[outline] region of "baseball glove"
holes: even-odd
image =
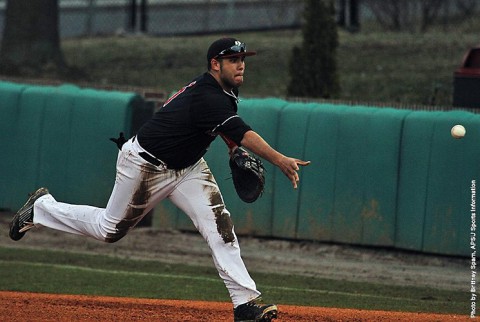
[[[262,162],[259,158],[252,156],[243,148],[239,147],[232,153],[229,164],[235,189],[240,199],[247,203],[251,203],[258,199],[264,191],[265,179],[264,173],[266,172]]]

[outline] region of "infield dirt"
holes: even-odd
[[[216,322],[232,321],[232,308],[230,303],[194,301],[162,300],[64,295],[7,292],[0,292],[0,320],[5,321],[54,321],[58,322],[71,321],[180,321]],[[278,321],[354,321],[358,322],[369,321],[403,321],[407,322],[420,321],[424,322],[445,321],[468,321],[467,316],[396,312],[374,311],[281,305]]]

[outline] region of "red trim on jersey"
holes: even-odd
[[[233,147],[237,147],[237,144],[229,138],[223,134],[221,132],[220,135],[230,149],[235,148]]]
[[[173,95],[164,103],[162,107],[164,107],[174,99],[182,93],[188,88],[194,86],[196,83],[196,81],[194,81],[189,84],[185,86]]]

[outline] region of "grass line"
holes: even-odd
[[[94,254],[74,253],[62,251],[24,249],[0,247],[0,290],[63,294],[75,294],[160,299],[198,300],[227,302],[230,300],[228,292],[214,267],[205,267],[166,263],[154,260],[141,260]],[[467,292],[443,290],[428,288],[345,281],[295,275],[285,275],[269,273],[250,272],[254,278],[265,299],[279,304],[395,311],[465,314],[469,306]]]
[[[77,270],[89,272],[111,274],[115,275],[136,276],[143,277],[141,276],[156,277],[170,279],[182,279],[215,283],[223,284],[220,278],[216,279],[207,277],[200,276],[182,275],[159,273],[138,272],[115,270],[111,270],[62,264],[36,263],[21,261],[10,261],[0,260],[1,265],[16,264],[24,266],[54,268],[68,270]],[[267,289],[300,293],[314,293],[328,295],[336,295],[358,297],[363,297],[377,299],[384,299],[408,301],[418,301],[418,299],[380,295],[376,295],[364,293],[352,292],[345,292],[322,289],[300,288],[269,285],[262,284],[262,289]]]
[[[10,261],[0,260],[0,264],[18,264],[26,266],[37,267],[47,267],[60,269],[73,270],[77,270],[89,272],[104,273],[108,274],[123,275],[127,275],[144,276],[165,278],[180,279],[185,279],[203,281],[218,283],[223,283],[219,278],[217,279],[199,276],[179,275],[160,273],[136,272],[129,271],[113,270],[78,266],[61,264],[35,263],[23,261]]]

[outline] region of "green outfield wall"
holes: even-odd
[[[472,182],[480,178],[480,115],[462,111],[434,112],[333,104],[293,103],[277,99],[244,99],[239,107],[239,114],[273,146],[287,155],[312,161],[311,165],[300,170],[300,186],[295,191],[283,174],[270,164],[266,164],[267,174],[265,194],[253,204],[243,203],[235,194],[228,165],[227,149],[222,140],[216,140],[205,156],[222,190],[226,204],[234,219],[236,232],[247,235],[387,247],[447,255],[470,256],[472,217]],[[195,230],[188,218],[166,201],[156,211],[157,225],[162,226],[166,223],[176,223],[176,229]],[[463,124],[467,129],[467,136],[460,140],[452,139],[449,129],[456,124]]]
[[[79,88],[71,85],[47,86],[21,85],[7,82],[0,82],[0,130],[2,156],[0,160],[0,208],[17,209],[24,203],[28,193],[40,186],[47,186],[58,200],[74,203],[104,206],[108,200],[109,195],[114,183],[115,173],[115,165],[118,149],[108,138],[117,136],[121,130],[129,136],[132,129],[132,114],[137,109],[142,109],[143,99],[135,94]]]
[[[243,203],[235,193],[228,164],[227,148],[222,140],[215,140],[205,158],[212,169],[234,221],[237,234],[244,235],[387,247],[447,255],[471,256],[472,203],[476,201],[476,185],[480,177],[480,115],[464,111],[432,112],[413,110],[320,103],[294,103],[279,99],[264,99],[244,99],[239,106],[239,114],[275,148],[287,155],[311,161],[311,165],[300,170],[300,183],[298,189],[293,189],[289,181],[277,168],[266,162],[266,187],[263,196],[252,204]],[[144,108],[146,102],[136,94],[80,88],[72,85],[40,86],[0,82],[0,123],[2,155],[0,159],[0,207],[14,210],[21,206],[29,192],[40,186],[47,186],[59,201],[100,206],[105,206],[114,182],[117,148],[109,139],[122,131],[131,136],[142,122],[135,111],[142,110],[143,119],[151,113]],[[153,226],[170,229],[195,230],[188,217],[166,200],[157,206],[153,213]],[[450,129],[454,124],[463,124],[467,130],[465,138],[458,140],[451,138]]]
[[[311,165],[300,170],[301,183],[295,191],[281,172],[267,163],[267,181],[265,194],[255,204],[246,204],[239,200],[234,191],[227,163],[226,147],[222,141],[215,142],[206,157],[223,191],[227,206],[231,210],[237,233],[271,237],[345,243],[359,245],[390,247],[439,254],[470,256],[472,183],[480,177],[480,115],[464,111],[433,112],[332,104],[303,104],[274,99],[246,99],[240,104],[239,112],[252,127],[264,136],[270,144],[287,155],[312,161]],[[460,140],[452,139],[449,129],[456,124],[463,124],[467,129],[467,136]]]

